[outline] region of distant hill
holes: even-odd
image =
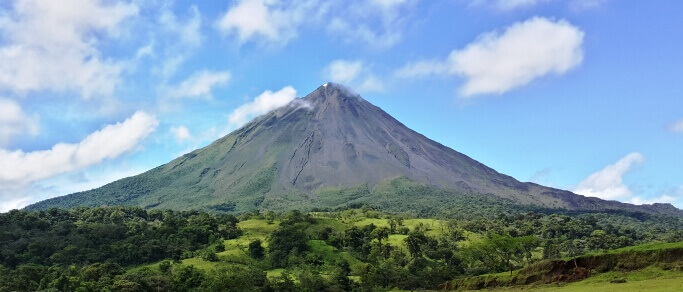
[[[342,207],[357,204],[365,204],[387,210],[430,209],[456,208],[459,199],[476,197],[522,206],[593,211],[614,210],[657,214],[682,215],[681,211],[669,204],[659,204],[639,206],[577,195],[571,192],[518,181],[418,133],[408,128],[385,112],[342,85],[327,83],[308,95],[258,118],[206,147],[194,151],[142,174],[117,181],[96,189],[47,200],[28,206],[29,210],[46,209],[53,206],[62,207],[120,205],[137,205],[147,208],[204,209],[231,212],[265,209],[280,210]]]

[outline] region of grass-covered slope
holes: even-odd
[[[634,217],[608,213],[552,215],[529,212],[503,214],[481,210],[480,216],[444,217],[421,217],[402,212],[384,213],[367,207],[330,212],[244,213],[238,216],[193,211],[147,210],[137,207],[108,207],[100,208],[53,209],[35,212],[14,210],[0,215],[0,291],[264,291],[363,291],[396,289],[479,288],[527,284],[556,285],[597,275],[602,278],[587,278],[630,282],[643,278],[660,280],[678,275],[683,254],[683,223],[679,217],[654,216]],[[579,255],[576,262],[568,257]]]
[[[556,288],[560,285],[574,282],[585,281],[585,283],[566,286],[569,290],[583,288],[588,290],[597,288],[619,290],[622,286],[643,287],[639,284],[629,285],[612,285],[663,277],[661,282],[666,288],[674,283],[683,284],[683,241],[674,243],[652,243],[589,254],[573,258],[557,260],[545,260],[516,271],[462,278],[451,281],[443,286],[443,290],[472,290],[508,287],[514,287],[515,290],[540,286],[539,290]],[[542,285],[552,285],[547,287]]]

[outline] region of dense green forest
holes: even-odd
[[[678,217],[630,214],[585,213],[581,214],[499,213],[469,218],[417,218],[404,214],[388,214],[364,208],[328,212],[246,213],[239,215],[190,211],[146,210],[136,207],[101,207],[103,208],[50,209],[46,211],[11,211],[0,215],[0,291],[361,291],[391,289],[436,289],[451,281],[492,273],[505,273],[553,259],[568,258],[646,243],[683,241],[683,219]]]

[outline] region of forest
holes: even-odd
[[[379,212],[367,207],[335,211],[304,213],[296,210],[284,213],[254,211],[237,215],[194,211],[148,210],[137,207],[84,207],[67,210],[52,208],[45,211],[11,211],[0,215],[0,291],[380,291],[392,289],[440,289],[449,281],[496,273],[508,273],[546,261],[570,258],[648,243],[674,243],[683,241],[683,220],[678,217],[611,213],[547,214],[530,212],[493,214],[469,219],[439,218],[419,218],[405,214]]]

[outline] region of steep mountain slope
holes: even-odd
[[[400,191],[392,186],[409,184],[416,193],[406,194],[399,200],[393,199],[394,204],[402,204],[434,190],[448,190],[448,194],[440,194],[439,201],[461,194],[479,194],[517,204],[577,210],[595,210],[612,209],[653,213],[679,214],[679,210],[670,205],[637,206],[576,195],[570,192],[517,181],[408,128],[379,108],[342,86],[330,83],[322,86],[305,97],[258,118],[243,127],[205,147],[192,152],[140,175],[120,180],[97,189],[43,201],[28,207],[30,209],[44,209],[50,206],[62,206],[132,204],[150,208],[209,208],[225,211],[242,211],[256,208],[265,209],[279,209],[339,206],[353,202],[379,203],[380,193],[389,198]]]

